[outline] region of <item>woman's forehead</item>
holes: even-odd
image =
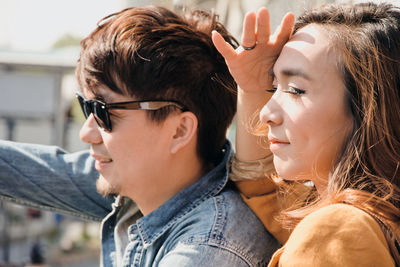
[[[326,33],[327,29],[323,26],[314,24],[311,24],[304,27],[297,31],[285,45],[284,48],[289,47],[295,49],[299,51],[313,52],[314,54],[321,53],[326,54],[328,48],[332,46],[332,42]]]
[[[282,69],[292,68],[306,70],[308,69],[313,72],[325,71],[329,69],[336,68],[337,64],[337,56],[329,39],[323,32],[323,27],[311,24],[299,30],[285,45],[274,67],[274,73],[276,74]]]

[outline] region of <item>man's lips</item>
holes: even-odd
[[[96,161],[103,163],[109,163],[113,161],[111,158],[104,156],[93,154],[91,154],[92,157],[96,159]]]
[[[111,158],[99,155],[93,154],[90,155],[94,158],[95,158],[95,166],[94,164],[95,169],[101,173],[101,172],[105,170],[108,165],[114,161]]]

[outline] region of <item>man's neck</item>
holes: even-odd
[[[197,182],[208,170],[204,165],[197,155],[179,155],[162,165],[155,164],[155,168],[160,168],[158,177],[153,177],[154,184],[149,188],[140,189],[141,193],[136,190],[131,190],[132,195],[126,195],[134,200],[143,214],[145,216],[159,207],[165,202],[187,187]]]

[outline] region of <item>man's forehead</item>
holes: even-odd
[[[90,89],[85,87],[82,92],[86,99],[98,99],[103,101],[107,103],[120,102],[127,101],[131,101],[138,100],[133,97],[120,94],[117,93],[113,91],[106,86],[101,86],[101,85]]]

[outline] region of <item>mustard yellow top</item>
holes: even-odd
[[[238,188],[241,192],[244,200],[261,220],[271,234],[275,236],[284,246],[274,254],[268,266],[368,266],[396,266],[391,255],[385,237],[379,225],[373,217],[361,210],[349,205],[341,204],[330,205],[313,212],[302,220],[291,233],[283,229],[274,217],[278,214],[282,207],[276,197],[276,187],[273,181],[268,178],[236,182]]]

